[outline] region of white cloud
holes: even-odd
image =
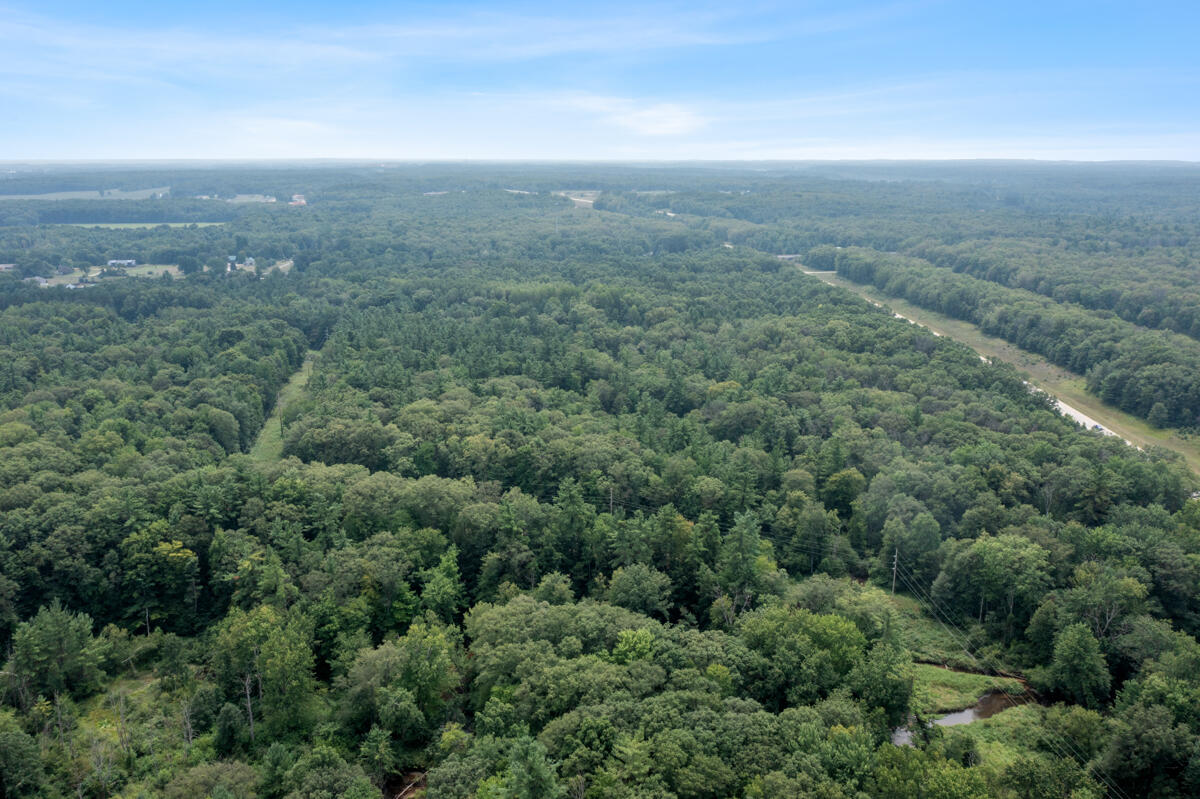
[[[644,136],[680,136],[693,133],[706,125],[707,120],[696,112],[680,104],[669,102],[647,102],[626,98],[589,95],[574,95],[565,100],[569,106],[598,115],[601,121]]]
[[[87,67],[76,78],[115,80],[132,75],[151,75],[158,79],[170,74],[252,74],[255,69],[287,72],[325,66],[362,66],[371,62],[401,64],[416,61],[476,62],[537,59],[557,56],[652,51],[669,48],[724,45],[766,40],[776,35],[769,31],[735,24],[739,15],[731,13],[641,13],[567,17],[485,13],[417,19],[398,24],[383,23],[369,26],[334,26],[288,25],[269,32],[245,32],[232,25],[203,30],[170,27],[144,28],[80,23],[0,8],[0,49],[22,56],[0,61],[0,73],[31,72],[66,77],[71,68]]]
[[[319,28],[296,20],[262,28],[219,16],[199,28],[96,25],[0,9],[0,107],[19,124],[0,127],[0,157],[305,157],[625,159],[765,159],[1040,156],[1045,157],[1198,157],[1184,133],[1195,127],[1195,109],[1186,103],[1164,104],[1147,117],[1136,102],[1148,87],[1184,98],[1200,83],[1198,71],[1117,68],[959,70],[924,73],[807,73],[804,59],[786,60],[780,47],[738,47],[753,43],[811,38],[872,28],[912,10],[912,4],[805,2],[803,12],[770,0],[719,6],[650,3],[634,7],[619,1],[616,8],[510,13],[435,10],[418,16],[400,3],[391,22],[375,26],[348,24]],[[706,78],[728,63],[748,72],[744,83],[732,90],[729,80]],[[746,71],[771,64],[772,74]]]

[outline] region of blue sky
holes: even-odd
[[[655,2],[557,3],[255,2],[69,2],[0,2],[0,160],[152,158],[642,159],[995,158],[1200,160],[1200,2],[915,0],[911,2]]]

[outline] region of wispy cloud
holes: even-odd
[[[140,29],[86,25],[0,10],[0,44],[11,57],[0,60],[0,74],[35,75],[47,80],[72,80],[90,83],[118,83],[163,84],[179,77],[222,74],[232,77],[253,77],[256,70],[269,70],[272,74],[319,65],[362,66],[376,58],[377,54],[332,40],[306,37],[294,34],[271,36],[224,33],[217,36],[184,29]]]
[[[723,30],[720,23],[729,15],[696,15],[680,18],[646,14],[630,17],[600,16],[572,19],[485,14],[462,20],[435,21],[421,25],[390,25],[346,29],[334,32],[335,40],[348,41],[399,57],[413,57],[475,61],[540,59],[548,57],[749,43],[773,38],[774,34],[765,30]]]
[[[634,133],[647,136],[678,136],[692,133],[705,126],[707,120],[697,112],[680,104],[671,102],[646,102],[628,98],[587,95],[576,95],[565,98],[565,104],[580,110],[596,115],[602,123],[613,125]]]
[[[245,33],[235,28],[200,31],[176,27],[139,27],[91,25],[0,8],[0,41],[10,53],[24,53],[24,58],[0,63],[5,72],[31,63],[38,68],[58,62],[95,65],[107,76],[185,67],[202,71],[237,71],[245,74],[248,68],[295,69],[321,65],[361,65],[373,62],[403,62],[411,59],[463,61],[529,60],[550,57],[724,45],[762,41],[779,36],[767,27],[741,24],[743,15],[726,12],[605,14],[569,18],[491,13],[436,17],[397,24],[346,26],[291,25],[263,33]]]
[[[1001,155],[1007,139],[1013,154],[1138,152],[1180,157],[1200,123],[1194,98],[1200,79],[1195,63],[1114,65],[1111,50],[1068,59],[1069,39],[1052,52],[1016,47],[1025,29],[980,30],[975,18],[948,24],[952,9],[939,0],[745,0],[737,4],[687,0],[617,0],[603,7],[575,7],[531,0],[502,12],[476,2],[425,6],[348,4],[347,11],[264,0],[258,24],[247,24],[235,10],[182,16],[167,5],[152,25],[129,20],[98,6],[90,21],[0,6],[0,116],[17,123],[0,126],[0,157],[245,157],[540,158],[778,158]]]
[[[66,19],[0,7],[0,47],[21,57],[0,61],[0,73],[33,69],[58,76],[62,69],[89,67],[77,77],[87,80],[119,80],[134,75],[167,75],[184,70],[208,74],[250,74],[253,70],[302,71],[320,67],[350,67],[411,61],[477,63],[635,53],[646,54],[685,48],[713,48],[771,42],[789,38],[816,36],[880,24],[911,9],[914,3],[868,4],[863,7],[790,14],[782,25],[775,7],[752,4],[701,6],[691,3],[658,3],[580,12],[504,13],[493,11],[446,13],[366,25],[287,24],[265,32],[247,32],[231,21],[222,27],[218,18],[207,28],[83,24]],[[402,6],[392,15],[403,17]]]

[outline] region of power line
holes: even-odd
[[[970,649],[970,636],[956,624],[944,608],[916,582],[916,578],[903,567],[899,567],[900,578],[920,603],[924,604],[933,616],[962,647],[965,654],[979,667],[999,672],[995,663],[987,664],[981,662]],[[1065,735],[1059,735],[1050,730],[1044,730],[1046,741],[1062,759],[1073,759],[1085,765],[1089,761]],[[1093,771],[1104,784],[1121,799],[1129,799],[1128,795],[1097,766]],[[1019,706],[1006,691],[1002,695],[1002,701],[1006,701],[1014,708]],[[957,629],[957,635],[948,628],[947,623]]]
[[[922,587],[914,574],[900,561],[897,548],[893,558],[893,579],[898,578],[909,591],[930,614],[981,671],[1003,672],[994,662],[983,663],[972,650],[970,635],[955,622],[951,614],[936,601],[932,594]],[[1068,737],[1043,728],[1043,738],[1058,756],[1065,760],[1074,760],[1084,766],[1089,761]],[[830,553],[828,548],[790,540],[783,543],[759,528],[759,536],[777,547],[783,546],[814,556],[823,556]],[[1093,767],[1092,772],[1118,799],[1131,799],[1106,773],[1098,767]],[[610,490],[608,499],[611,509],[614,505],[655,514],[665,506],[655,507],[638,503],[614,499]],[[728,534],[733,527],[714,519],[716,530]],[[1012,709],[1020,705],[1006,692],[1002,692],[1002,701],[1007,701]]]
[[[1087,761],[1083,756],[1065,736],[1060,736],[1056,742],[1054,732],[1045,729],[1045,740],[1054,750],[1056,754],[1064,759],[1074,759],[1082,763]],[[967,645],[969,641],[965,632],[955,625],[962,635],[962,640],[967,642],[962,645],[964,653],[981,669],[988,669],[989,665],[980,662],[970,650]],[[1097,771],[1097,775],[1105,785],[1119,796],[1124,798],[1125,794],[1103,774]],[[920,588],[909,581],[903,573],[900,578],[914,595],[920,593]],[[1011,707],[1018,707],[1017,703],[1006,692],[1002,694],[1002,701],[1007,701]],[[945,628],[946,625],[939,616],[934,616]],[[991,664],[991,671],[1000,671]]]

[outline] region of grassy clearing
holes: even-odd
[[[176,265],[156,264],[142,264],[135,267],[123,267],[127,277],[160,277],[164,274],[169,274],[175,277],[181,277],[182,274]],[[97,279],[105,267],[93,267],[86,270],[76,270],[66,275],[59,275],[49,279],[48,284],[52,286],[75,283],[85,278]],[[121,277],[109,277],[102,280],[112,280],[121,279]]]
[[[551,193],[556,196],[562,196],[572,200],[575,207],[592,208],[595,201],[602,193],[598,190],[564,190]]]
[[[947,713],[971,707],[986,693],[997,691],[1013,694],[1024,694],[1025,688],[1018,679],[976,673],[980,665],[963,650],[961,637],[925,614],[921,605],[913,598],[898,594],[891,598],[900,616],[902,644],[911,651],[917,663],[914,667],[914,709],[924,713]]]
[[[91,199],[134,200],[147,199],[159,194],[169,194],[170,187],[165,186],[145,189],[127,191],[118,189],[69,191],[34,194],[6,194],[0,195],[0,200],[62,200]]]
[[[871,301],[882,304],[937,333],[967,345],[984,357],[1009,363],[1026,374],[1030,382],[1094,419],[1118,435],[1140,447],[1162,447],[1180,454],[1193,471],[1200,475],[1200,442],[1171,429],[1157,429],[1142,420],[1106,404],[1086,391],[1083,377],[1058,367],[1040,356],[1017,347],[1004,340],[984,334],[977,326],[920,307],[901,299],[889,296],[872,287],[851,282],[835,274],[819,273],[811,275],[831,285],[847,289]]]
[[[1020,757],[1036,750],[1045,709],[1038,704],[1025,704],[1004,711],[989,718],[958,726],[942,728],[947,737],[968,735],[975,740],[981,760],[980,767],[996,775]]]
[[[129,267],[125,269],[128,275],[132,277],[160,277],[164,273],[172,275],[174,277],[179,277],[183,275],[176,265],[148,264],[143,264],[135,267]]]
[[[900,617],[901,629],[901,640],[904,646],[912,652],[915,660],[921,663],[937,664],[951,668],[971,670],[978,667],[963,649],[961,640],[944,626],[928,616],[916,600],[898,593],[892,599]]]
[[[51,286],[64,285],[77,282],[87,276],[87,271],[76,270],[66,275],[57,275],[48,279],[47,283]]]
[[[300,396],[312,373],[315,360],[315,352],[309,352],[299,370],[294,373],[279,393],[274,409],[262,428],[254,445],[250,452],[250,456],[255,462],[266,463],[277,460],[282,456],[283,444],[281,426],[281,416],[286,407]]]
[[[976,704],[983,695],[996,691],[1017,695],[1024,693],[1025,688],[1017,679],[957,671],[926,664],[917,664],[914,668],[914,689],[913,708],[921,713],[943,713],[966,709]]]

